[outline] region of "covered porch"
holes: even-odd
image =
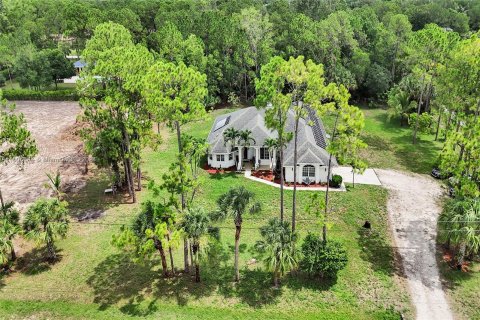
[[[276,152],[270,152],[267,147],[259,146],[237,146],[236,156],[237,162],[237,170],[247,169],[247,165],[250,170],[271,170],[272,166],[276,163]]]

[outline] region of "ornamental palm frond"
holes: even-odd
[[[211,226],[211,219],[209,214],[202,208],[193,208],[188,210],[187,210],[180,225],[186,234],[188,238],[190,238],[192,242],[192,247],[195,269],[195,281],[200,283],[200,269],[199,260],[200,256],[201,244],[207,242],[207,237],[210,233],[212,229]]]
[[[4,217],[0,219],[0,265],[6,265],[10,260],[14,261],[16,258],[13,242],[14,237],[20,233],[21,229],[18,223],[14,223],[6,218]]]
[[[13,248],[13,244],[10,240],[5,237],[0,236],[0,264],[1,266],[5,266],[9,263],[10,259],[10,255]]]
[[[16,255],[15,250],[13,244],[13,240],[21,231],[19,224],[19,213],[14,207],[14,202],[2,203],[0,210],[0,237],[5,239],[5,242],[10,245],[10,251],[6,256],[10,255],[10,259],[13,261],[16,260]]]
[[[263,261],[267,269],[273,273],[273,279],[275,287],[278,287],[279,277],[298,266],[299,256],[296,248],[297,234],[292,232],[289,223],[285,221],[283,223],[279,218],[270,219],[267,225],[260,228],[260,232],[263,240],[257,242],[256,247],[263,255]]]
[[[44,185],[45,187],[50,189],[54,192],[56,197],[60,200],[61,200],[64,195],[64,194],[61,189],[61,177],[59,172],[58,172],[54,175],[49,173],[45,173],[48,178],[48,182]]]
[[[440,238],[449,244],[455,246],[457,249],[457,264],[461,265],[466,255],[473,255],[480,252],[480,199],[468,199],[466,200],[453,200],[447,204],[439,219]]]
[[[54,243],[58,238],[64,238],[68,231],[69,222],[67,216],[68,214],[67,203],[58,199],[40,199],[30,206],[26,214],[23,224],[23,228],[25,232],[25,237],[36,241],[37,243],[46,245],[48,254],[48,259],[53,262],[56,258],[56,255]]]
[[[245,147],[247,147],[251,146],[252,142],[254,145],[256,142],[252,135],[252,131],[247,129],[245,130],[240,131],[239,144],[240,144]]]
[[[197,138],[187,134],[183,134],[181,139],[182,143],[182,150],[186,158],[187,163],[189,163],[192,175],[196,176],[198,173],[198,168],[200,165],[200,161],[202,157],[208,149],[208,144],[205,138]]]
[[[264,146],[268,149],[270,161],[270,167],[273,173],[274,166],[273,159],[274,151],[275,153],[278,147],[278,140],[274,138],[267,138],[264,142]]]
[[[223,134],[224,138],[224,142],[225,146],[229,143],[230,143],[232,149],[236,146],[240,137],[240,131],[232,127],[230,127],[225,130]]]
[[[18,224],[19,220],[19,212],[14,207],[14,202],[7,202],[0,206],[0,217],[1,219],[5,219],[9,221],[14,224]]]
[[[223,134],[224,138],[224,145],[227,146],[227,144],[230,144],[231,151],[233,152],[237,146],[239,142],[240,135],[240,131],[232,127],[230,127],[225,130]],[[235,167],[237,167],[237,159],[238,158],[234,157],[235,161]]]

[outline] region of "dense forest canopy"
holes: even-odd
[[[59,52],[81,54],[87,40],[91,37],[96,26],[107,21],[119,23],[130,31],[135,42],[146,46],[159,57],[175,62],[182,61],[207,75],[209,93],[207,103],[212,104],[227,100],[232,93],[246,101],[254,97],[254,79],[259,76],[260,66],[268,62],[272,56],[279,55],[285,58],[302,55],[324,65],[327,80],[344,84],[356,98],[387,99],[386,92],[414,71],[415,47],[409,45],[412,35],[432,24],[438,26],[440,31],[454,34],[462,38],[468,38],[480,28],[480,2],[475,0],[409,0],[405,1],[357,0],[160,0],[79,0],[0,0],[0,82],[14,78],[24,87],[37,88],[56,81],[58,76],[71,74],[72,70],[58,62],[52,62]],[[52,74],[52,65],[60,65],[60,69]]]

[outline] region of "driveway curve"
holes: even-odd
[[[412,301],[416,309],[416,319],[427,320],[447,320],[454,319],[441,284],[436,258],[436,230],[437,218],[441,211],[439,200],[443,192],[438,182],[427,176],[391,170],[375,169],[378,176],[383,186],[389,190],[389,197],[387,205],[391,228],[393,229],[394,240],[400,254]]]

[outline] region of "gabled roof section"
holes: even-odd
[[[234,128],[238,130],[252,130],[252,137],[256,140],[251,146],[263,146],[266,139],[279,137],[277,132],[267,128],[265,124],[265,110],[252,107],[248,107],[234,112],[217,117],[208,136],[207,140],[210,146],[210,153],[226,153],[230,152],[230,147],[225,144],[223,133],[227,128]],[[322,122],[316,115],[314,110],[307,107],[308,115],[306,119],[299,119],[298,136],[298,163],[327,165],[329,160],[329,155],[325,149],[327,145],[327,140],[325,130]],[[284,166],[293,166],[294,140],[289,142],[284,151]],[[293,111],[289,110],[286,127],[286,131],[293,132],[295,123]],[[333,164],[336,165],[336,159],[332,158]]]

